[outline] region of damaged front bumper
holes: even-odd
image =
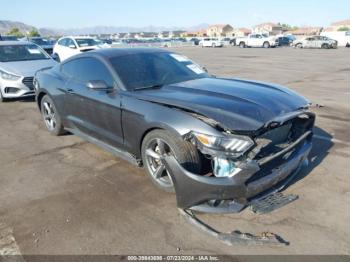
[[[301,166],[307,162],[307,158],[312,148],[312,132],[308,131],[297,140],[286,148],[274,155],[261,160],[250,160],[239,165],[240,172],[231,177],[214,177],[200,176],[189,172],[182,167],[173,156],[162,156],[162,162],[166,167],[173,181],[176,193],[178,207],[182,209],[189,209],[195,211],[211,213],[234,213],[239,212],[252,201],[264,194],[269,194],[274,186],[279,186],[279,190],[298,172]]]

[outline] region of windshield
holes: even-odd
[[[40,48],[38,46],[34,45],[0,45],[0,61],[3,62],[25,61],[32,60],[50,59],[49,56],[42,52]]]
[[[78,39],[80,38],[76,39],[75,39],[77,43],[79,46],[80,47],[84,47],[100,45],[102,44],[102,42],[98,40],[90,38],[84,38]]]
[[[185,57],[177,54],[169,53],[163,52],[165,53],[141,53],[122,56],[111,58],[110,61],[113,67],[128,90],[132,90],[156,86],[166,85],[195,79],[204,78],[209,76],[202,68]]]
[[[38,45],[51,45],[51,41],[47,39],[43,38],[33,38],[35,39],[31,39],[31,43],[32,42]]]

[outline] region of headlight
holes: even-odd
[[[1,70],[0,69],[0,74],[1,78],[5,80],[16,81],[20,79],[21,77],[16,75],[5,72]]]
[[[202,146],[218,151],[224,151],[222,152],[228,153],[237,157],[241,155],[251,148],[254,144],[254,143],[249,137],[241,136],[232,136],[234,135],[220,137],[214,136],[193,132],[193,134],[196,139]]]

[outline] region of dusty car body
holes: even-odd
[[[317,35],[318,36],[313,36],[307,37],[303,39],[296,40],[293,42],[293,46],[297,48],[303,48],[322,49],[334,49],[338,47],[338,42],[325,36],[321,36]]]
[[[57,135],[64,129],[98,145],[139,166],[145,166],[146,171],[155,182],[165,189],[172,189],[176,192],[178,207],[206,212],[238,212],[255,197],[290,178],[306,160],[312,145],[312,130],[316,116],[308,111],[309,102],[294,92],[281,86],[246,80],[217,78],[211,76],[187,58],[177,54],[163,50],[133,48],[135,49],[108,49],[89,52],[72,58],[49,70],[38,71],[35,78],[36,96],[39,108],[50,132]],[[93,67],[94,72],[86,67],[90,74],[85,81],[75,81],[75,70],[79,69],[78,76],[85,65],[81,61]],[[152,76],[159,74],[156,81],[148,82],[150,72]],[[107,71],[113,81],[109,85],[105,83],[111,80],[105,79]],[[136,79],[141,80],[130,89],[130,81],[135,84]],[[152,61],[146,66],[141,65],[146,61]],[[168,74],[175,74],[166,81]],[[92,76],[96,71],[101,72],[96,76]],[[184,145],[178,150],[179,143]],[[53,115],[60,118],[52,119]]]

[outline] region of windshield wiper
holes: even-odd
[[[134,88],[133,90],[135,91],[149,89],[156,89],[161,88],[165,85],[163,84],[154,84],[156,85],[152,85],[143,87]]]

